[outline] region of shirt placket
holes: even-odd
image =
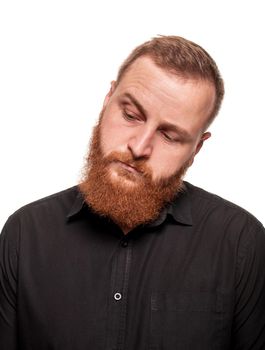
[[[119,245],[116,250],[115,256],[113,257],[111,273],[111,285],[109,298],[108,319],[108,328],[106,349],[111,350],[120,350],[125,349],[126,320],[128,297],[129,278],[132,260],[132,241],[129,241],[127,237],[125,237],[120,240]]]

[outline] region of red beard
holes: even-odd
[[[189,165],[189,162],[185,163],[183,167],[175,174],[168,178],[157,181],[152,181],[152,172],[146,164],[145,160],[135,160],[130,152],[125,153],[113,152],[105,157],[102,153],[100,142],[100,122],[94,129],[89,153],[87,157],[87,163],[84,169],[84,177],[79,187],[84,196],[86,202],[92,210],[98,214],[111,219],[126,233],[139,225],[145,224],[154,220],[158,217],[165,205],[172,201],[177,194],[182,188],[183,183],[182,179]],[[116,162],[122,162],[130,165],[135,168],[137,173],[131,172],[119,166],[117,171],[118,179],[112,179],[110,172],[110,167]]]

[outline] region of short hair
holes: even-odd
[[[117,80],[117,85],[121,80],[122,78],[134,61],[140,57],[145,56],[150,57],[156,65],[180,77],[190,79],[199,79],[211,82],[215,88],[216,95],[214,107],[210,114],[207,126],[208,127],[214,119],[218,113],[224,96],[224,83],[218,68],[212,57],[201,47],[197,44],[182,37],[176,36],[159,36],[150,40],[135,48],[123,63],[118,71]]]

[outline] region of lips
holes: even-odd
[[[123,168],[131,172],[131,173],[140,174],[141,174],[141,171],[135,167],[130,164],[120,161],[119,162]]]

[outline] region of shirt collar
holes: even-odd
[[[79,190],[78,187],[76,187],[77,193],[72,205],[67,215],[67,219],[69,219],[73,217],[74,216],[79,213],[86,204],[83,196]]]
[[[182,190],[178,194],[172,203],[171,203],[166,207],[164,209],[159,216],[155,221],[149,224],[149,226],[157,226],[163,223],[168,216],[171,216],[175,222],[185,225],[190,226],[194,225],[193,224],[191,210],[191,205],[190,196],[186,181],[185,183],[184,181]]]
[[[192,226],[193,222],[192,223],[191,206],[190,197],[186,181],[184,182],[182,191],[178,194],[174,201],[163,210],[157,219],[152,222],[147,226],[157,226],[164,222],[167,217],[170,216],[178,223],[190,226]],[[77,194],[72,206],[67,216],[67,220],[79,213],[86,205],[85,201],[83,196],[77,188]]]

